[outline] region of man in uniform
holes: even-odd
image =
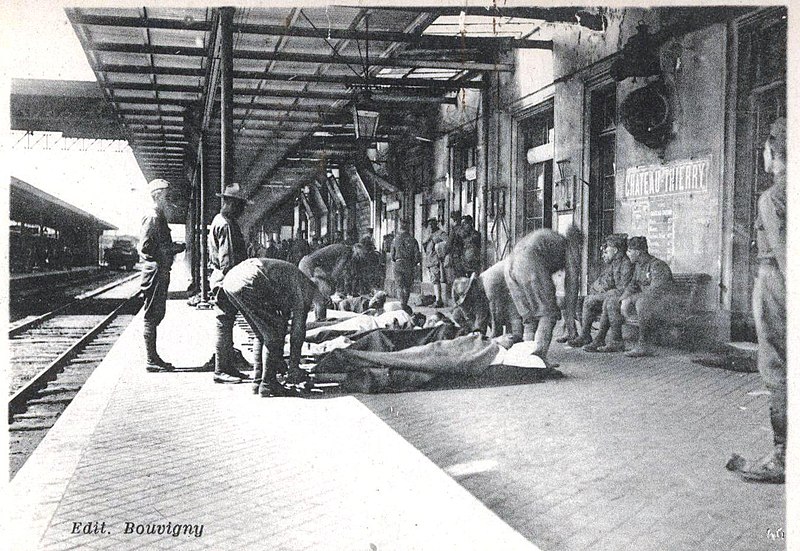
[[[213,219],[209,230],[208,243],[209,260],[212,265],[212,272],[209,277],[210,289],[216,303],[215,311],[216,317],[216,336],[214,383],[237,383],[247,376],[239,372],[234,364],[236,356],[233,346],[233,327],[235,320],[235,314],[230,314],[231,309],[226,307],[224,293],[219,292],[225,275],[235,266],[248,258],[245,241],[237,220],[248,202],[237,182],[225,187],[222,193],[216,195],[221,198],[221,210]]]
[[[553,274],[561,270],[565,272],[564,285],[565,289],[564,314],[568,320],[574,319],[580,278],[581,254],[583,239],[583,234],[577,227],[571,226],[567,229],[566,237],[551,230],[544,229],[535,231],[527,235],[518,242],[505,262],[505,279],[511,297],[524,324],[536,325],[533,352],[545,361],[551,342],[554,326],[562,314],[557,302],[555,285],[552,278]],[[568,324],[572,329],[574,334],[574,324]]]
[[[420,253],[418,241],[409,233],[409,222],[406,220],[401,220],[399,227],[399,231],[392,244],[390,253],[393,266],[394,274],[401,304],[404,310],[408,305],[411,289],[413,284],[416,267],[420,261]]]
[[[296,238],[291,242],[289,256],[287,260],[293,264],[297,265],[301,259],[312,252],[307,240],[299,229],[296,234]]]
[[[464,215],[459,228],[463,244],[462,263],[463,274],[468,277],[473,273],[480,273],[481,269],[481,235],[473,226],[473,218],[469,215]]]
[[[676,302],[678,299],[671,269],[667,263],[649,254],[647,239],[643,236],[633,236],[628,241],[628,255],[634,266],[634,274],[629,284],[619,298],[609,297],[606,307],[612,332],[620,330],[625,318],[637,317],[639,322],[639,338],[636,346],[624,355],[631,357],[644,357],[653,355],[653,343],[656,331],[662,324],[684,309]],[[612,343],[621,341],[621,334],[615,333]]]
[[[240,311],[255,333],[254,358],[255,379],[252,390],[264,397],[285,395],[285,389],[278,383],[277,374],[284,371],[285,366],[283,358],[285,337],[290,334],[290,349],[287,384],[298,385],[308,381],[307,374],[299,368],[302,345],[305,339],[307,314],[313,306],[317,320],[324,320],[330,293],[329,285],[322,279],[312,280],[304,275],[299,269],[289,262],[271,259],[248,259],[230,270],[223,281],[222,290],[227,298],[229,313]],[[263,346],[267,347],[267,356],[263,357]]]
[[[437,218],[429,218],[427,225],[429,229],[428,238],[423,242],[423,246],[425,253],[424,266],[428,271],[433,287],[435,299],[434,308],[440,308],[444,306],[442,295],[441,284],[445,278],[444,259],[446,255],[447,240],[447,234],[439,228],[439,224]]]
[[[776,483],[784,483],[787,430],[786,313],[786,295],[785,291],[786,271],[786,118],[780,117],[770,126],[770,132],[763,149],[764,170],[773,175],[773,185],[761,195],[758,201],[758,212],[756,227],[759,267],[753,293],[753,311],[758,339],[758,368],[765,385],[770,392],[770,418],[773,431],[774,446],[771,452],[756,461],[747,461],[737,455],[733,456],[726,467],[739,471],[743,478],[754,481]]]
[[[312,252],[301,259],[299,263],[299,270],[309,278],[314,278],[316,269],[320,270],[335,283],[336,290],[343,290],[351,286],[349,280],[352,262],[359,260],[364,248],[359,245],[354,246],[341,243],[334,243]]]
[[[474,273],[469,277],[456,278],[453,285],[453,299],[464,321],[461,325],[472,331],[492,338],[501,336],[508,330],[512,343],[521,342],[523,338],[523,322],[511,297],[505,278],[505,260],[501,260],[483,272],[479,276]],[[458,315],[454,311],[454,319]]]
[[[444,260],[444,266],[448,288],[452,289],[453,282],[457,278],[469,275],[464,272],[463,261],[463,248],[464,244],[461,232],[461,221],[462,223],[461,211],[456,210],[450,213],[451,229],[448,235],[447,248],[446,246],[447,253]]]
[[[139,243],[139,251],[142,262],[141,283],[141,290],[144,296],[144,326],[143,331],[146,350],[146,370],[150,372],[170,371],[174,369],[173,365],[163,360],[157,353],[157,327],[165,317],[167,295],[170,281],[170,272],[174,255],[185,250],[185,244],[172,242],[166,214],[169,182],[162,179],[154,179],[147,185],[153,201],[152,206],[143,217]]]
[[[633,277],[633,267],[626,253],[627,249],[627,234],[610,234],[606,239],[602,252],[602,258],[606,265],[597,280],[592,284],[589,294],[585,298],[583,303],[581,323],[581,332],[579,336],[568,341],[570,347],[582,347],[589,352],[608,352],[625,350],[621,345],[621,325],[613,330],[612,337],[620,342],[605,343],[607,334],[610,327],[610,323],[605,303],[607,299],[618,300]],[[600,326],[597,334],[592,340],[591,335],[592,324],[598,315],[600,316]],[[568,319],[568,327],[572,326]]]

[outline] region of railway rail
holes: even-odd
[[[10,471],[13,476],[60,416],[136,314],[140,304],[137,298],[138,285],[133,276],[95,290],[66,305],[46,314],[12,327],[9,332],[9,380],[10,394],[8,411],[10,451]]]

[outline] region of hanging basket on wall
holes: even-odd
[[[673,137],[672,129],[673,111],[670,103],[668,90],[663,81],[658,80],[631,92],[621,104],[621,117],[623,125],[635,140],[651,148],[663,148]]]

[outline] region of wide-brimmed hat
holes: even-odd
[[[253,202],[248,199],[241,188],[239,183],[232,183],[232,184],[225,186],[222,193],[217,193],[216,196],[219,197],[237,199],[244,202],[248,204],[253,204]]]
[[[458,307],[463,303],[472,287],[477,279],[477,276],[474,272],[469,278],[465,277],[460,277],[455,279],[452,286],[452,294],[454,302]]]

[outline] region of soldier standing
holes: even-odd
[[[409,233],[409,222],[403,219],[400,223],[398,235],[394,239],[392,244],[390,253],[394,268],[394,273],[401,304],[404,310],[408,305],[411,289],[413,284],[416,267],[420,261],[420,253],[418,241]]]
[[[773,185],[761,195],[758,201],[758,214],[756,224],[756,237],[759,267],[753,293],[753,311],[758,339],[758,368],[765,385],[770,392],[770,418],[773,431],[774,446],[771,452],[754,461],[746,461],[737,455],[733,456],[727,466],[731,470],[736,470],[747,480],[784,484],[787,429],[786,313],[785,277],[786,273],[786,118],[780,117],[771,125],[770,132],[763,149],[764,170],[773,175]]]
[[[143,217],[139,245],[139,251],[142,262],[141,283],[141,290],[144,296],[144,326],[143,331],[146,350],[146,370],[150,372],[169,371],[173,370],[174,366],[160,357],[157,352],[157,327],[165,317],[167,296],[170,280],[170,273],[174,255],[185,250],[185,244],[172,242],[166,214],[168,199],[169,182],[162,179],[154,179],[148,185],[153,202],[152,207]]]
[[[222,193],[217,195],[221,200],[221,209],[212,221],[209,231],[208,243],[209,259],[213,268],[209,281],[212,294],[216,302],[215,310],[216,318],[216,341],[214,383],[236,383],[247,377],[238,371],[234,365],[233,330],[236,311],[229,303],[222,289],[222,282],[225,276],[232,268],[248,258],[245,241],[237,220],[249,202],[242,192],[237,182],[225,187]]]
[[[444,306],[442,295],[441,285],[445,278],[444,259],[446,255],[447,238],[447,234],[439,228],[439,224],[437,218],[430,218],[427,223],[429,230],[428,238],[423,242],[423,246],[425,253],[424,265],[428,271],[433,287],[435,299],[434,308],[440,308]]]

